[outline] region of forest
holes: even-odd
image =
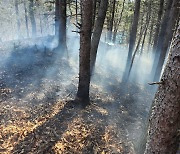
[[[180,0],[175,0],[0,0],[0,118],[0,154],[180,154],[180,27]]]

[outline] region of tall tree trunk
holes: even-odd
[[[127,80],[127,78],[130,66],[132,55],[132,54],[134,47],[136,39],[137,30],[139,18],[140,8],[140,4],[141,0],[136,0],[135,3],[135,7],[133,21],[131,30],[130,35],[129,46],[129,50],[127,59],[126,63],[125,70],[123,77],[123,82],[126,82]]]
[[[60,19],[59,21],[60,17],[59,18],[60,14],[60,1],[59,0],[55,0],[55,35],[58,40],[59,35],[59,31]]]
[[[111,15],[109,29],[108,36],[108,40],[111,41],[112,41],[112,33],[113,29],[114,21],[115,12],[116,0],[112,0],[112,4]]]
[[[144,35],[142,42],[140,53],[140,56],[143,52],[143,50],[144,46],[147,33],[149,25],[149,24],[151,17],[151,12],[152,0],[150,0],[148,4],[148,9],[147,7],[148,10],[146,18],[146,25]]]
[[[20,36],[20,24],[19,13],[19,9],[18,4],[19,6],[18,1],[19,0],[15,0],[15,9],[16,13],[17,27],[17,35],[19,40]]]
[[[100,7],[98,11],[98,15],[96,20],[95,23],[94,29],[92,37],[91,46],[91,62],[90,60],[91,68],[91,74],[92,74],[95,64],[97,52],[100,39],[103,28],[104,22],[106,15],[108,4],[108,0],[101,0]]]
[[[76,18],[76,26],[78,23],[78,0],[75,1],[75,6]]]
[[[160,48],[160,54],[157,67],[156,70],[154,78],[154,81],[158,81],[160,77],[161,72],[165,59],[168,48],[169,42],[171,42],[173,34],[173,29],[175,28],[176,20],[178,17],[178,10],[180,5],[178,4],[180,4],[177,0],[173,0],[172,9],[171,7],[170,17],[168,23],[167,29],[165,34],[166,34],[163,41],[162,48]]]
[[[167,0],[166,11],[163,17],[161,25],[161,29],[159,33],[156,50],[155,53],[155,57],[153,63],[152,69],[151,73],[153,77],[157,66],[157,64],[159,59],[159,55],[163,45],[164,39],[166,36],[166,30],[168,25],[169,17],[170,17],[169,15],[170,13],[173,0]]]
[[[41,14],[39,12],[39,18],[40,24],[40,28],[41,36],[43,34],[43,30],[42,19]]]
[[[81,102],[85,105],[88,105],[90,100],[89,99],[89,94],[90,76],[90,59],[91,41],[92,17],[93,11],[92,13],[93,5],[93,1],[91,0],[81,0],[82,18],[82,23],[80,35],[80,54],[79,59],[80,57],[79,74],[79,81],[78,90],[76,98],[76,100]]]
[[[133,54],[130,65],[127,76],[127,78],[128,80],[131,72],[135,57],[140,45],[141,40],[143,35],[146,31],[148,24],[148,23],[147,21],[144,27],[142,26],[143,27],[141,31],[140,30],[140,35],[139,39],[137,43],[137,45]]]
[[[149,35],[148,48],[148,53],[150,51],[152,43],[152,39],[154,27],[154,18],[152,18],[150,29],[149,32],[150,30]]]
[[[93,29],[96,18],[96,12],[97,4],[97,0],[93,0],[93,12],[92,23],[92,27]]]
[[[63,50],[60,52],[64,53],[64,50],[65,52],[67,46],[66,45],[66,6],[67,8],[66,4],[66,0],[56,0],[55,3],[55,35],[58,40],[58,45],[57,49],[59,50]]]
[[[163,13],[164,4],[164,0],[160,0],[159,9],[157,22],[155,32],[154,38],[153,51],[154,53],[156,51],[158,39],[160,27],[161,25],[161,20]]]
[[[121,22],[122,16],[124,9],[125,1],[127,0],[123,0],[122,8],[119,18],[115,24],[114,29],[113,39],[113,43],[117,42],[116,41],[116,39],[118,28]]]
[[[36,37],[37,30],[36,29],[36,23],[34,15],[34,0],[29,0],[29,14],[32,28],[32,37]]]
[[[179,103],[180,97],[180,68],[180,54],[179,50],[180,42],[180,25],[174,39],[171,48],[169,57],[168,62],[166,66],[161,80],[162,82],[159,87],[154,100],[151,111],[151,116],[150,116],[148,132],[146,147],[145,154],[176,154],[178,148],[179,136],[178,137],[180,126],[180,101]]]
[[[29,33],[28,20],[27,11],[26,4],[26,0],[23,1],[23,2],[25,14],[25,20],[26,28],[27,36],[29,39]]]
[[[66,46],[67,48],[66,43],[66,0],[60,0],[59,5],[60,3],[60,7],[59,10],[60,8],[59,12],[60,10],[59,14],[60,12],[59,19],[60,23],[59,24],[59,49],[60,47],[63,51],[66,50]]]

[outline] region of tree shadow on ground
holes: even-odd
[[[73,101],[68,101],[65,105],[63,109],[53,117],[49,119],[41,125],[33,130],[32,132],[28,133],[26,137],[17,144],[12,151],[12,153],[17,154],[22,153],[26,154],[27,153],[42,153],[44,154],[55,153],[53,149],[52,149],[59,140],[61,140],[63,134],[67,131],[70,124],[74,122],[72,121],[77,118],[80,113],[84,110],[80,104]],[[87,136],[88,143],[90,143],[91,144],[83,143],[88,145],[87,147],[83,147],[85,148],[81,151],[84,151],[86,154],[88,150],[90,152],[88,153],[93,153],[93,148],[97,139],[97,135],[93,134],[95,135],[91,135]],[[95,127],[96,131],[98,130],[99,134],[98,134],[101,138],[104,133],[105,129],[103,126],[94,124],[96,125]],[[99,119],[97,118],[104,119],[106,118],[99,113],[97,112],[95,113],[96,117],[93,117],[97,120],[93,121],[96,123]],[[90,116],[88,112],[83,112],[85,113],[81,116],[86,118]],[[85,120],[81,121],[88,125],[89,123],[87,119],[83,119]],[[68,149],[70,150],[64,152],[69,152],[73,152],[73,149]]]

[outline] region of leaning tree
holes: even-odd
[[[178,132],[180,127],[180,48],[180,23],[179,21],[179,26],[175,36],[172,42],[168,61],[161,79],[161,82],[157,83],[160,84],[159,88],[155,96],[151,111],[151,116],[150,116],[148,132],[146,147],[145,154],[150,154],[154,153],[161,154],[175,154],[177,150],[178,146],[179,134]]]

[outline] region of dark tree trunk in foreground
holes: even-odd
[[[157,67],[155,72],[154,81],[158,81],[160,77],[161,72],[165,59],[168,49],[169,44],[171,44],[168,42],[171,42],[173,34],[173,30],[175,27],[177,17],[178,19],[178,14],[179,4],[180,4],[177,0],[173,0],[172,8],[170,13],[170,17],[168,23],[167,29],[166,31],[166,35],[163,41],[164,41],[162,47],[160,51],[160,54]]]
[[[133,21],[131,30],[130,35],[129,46],[129,50],[126,64],[124,73],[123,77],[123,81],[127,81],[128,71],[129,71],[132,55],[132,53],[135,45],[137,30],[139,17],[140,9],[140,4],[141,0],[136,0],[135,3],[135,7]]]
[[[160,28],[161,24],[161,20],[163,13],[164,4],[164,0],[160,0],[159,9],[157,22],[155,32],[154,38],[153,51],[154,53],[156,50],[157,44],[159,33]]]
[[[164,39],[166,36],[166,30],[167,28],[170,15],[171,8],[173,0],[168,0],[168,2],[166,6],[166,11],[163,17],[161,25],[161,29],[159,33],[157,44],[156,50],[155,52],[155,56],[153,64],[151,73],[152,75],[153,76],[154,76],[156,67],[157,67],[157,65],[159,58],[160,51],[162,50],[162,46],[163,46]]]
[[[19,13],[18,0],[15,0],[15,9],[16,13],[17,25],[17,35],[19,39],[20,37],[20,24]]]
[[[91,42],[91,38],[92,20],[92,16],[93,0],[81,0],[82,18],[82,24],[80,34],[80,54],[79,59],[80,57],[79,74],[79,81],[78,90],[76,98],[76,101],[79,101],[85,105],[89,104],[89,94],[90,76],[90,58]]]
[[[32,37],[36,37],[36,31],[37,33],[36,27],[36,23],[34,15],[34,0],[30,0],[29,3],[29,14],[32,28]]]
[[[178,148],[179,140],[178,132],[180,127],[180,72],[180,54],[179,50],[180,42],[180,25],[178,29],[178,30],[171,46],[170,53],[167,65],[166,66],[161,80],[162,82],[159,87],[157,92],[153,103],[152,108],[149,124],[147,140],[145,154],[176,154]]]
[[[27,34],[27,37],[29,37],[29,33],[28,22],[27,10],[26,5],[26,1],[24,0],[23,2],[25,14],[25,21]]]
[[[90,63],[91,65],[90,64],[91,68],[91,74],[92,74],[95,64],[96,58],[98,47],[100,40],[101,34],[103,29],[104,21],[105,19],[108,6],[108,0],[102,0],[100,6],[98,13],[97,20],[95,22],[94,31],[92,36],[91,49],[91,56],[90,60],[91,59]]]

